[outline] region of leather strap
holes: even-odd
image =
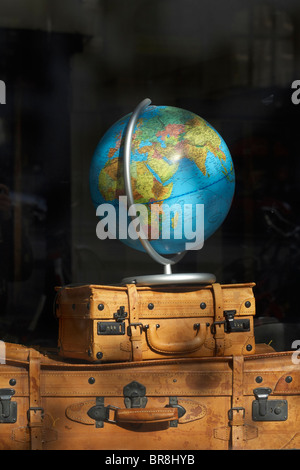
[[[224,322],[223,324],[224,319],[223,310],[223,294],[221,285],[218,283],[212,283],[212,287],[214,299],[215,329],[214,337],[215,341],[215,350],[216,356],[223,356],[225,349],[225,339]]]
[[[232,450],[245,450],[245,441],[257,438],[258,436],[258,430],[256,426],[245,423],[244,393],[244,356],[233,356],[233,360],[232,401],[232,407],[229,411],[229,422],[231,429],[231,441],[230,445]]]
[[[236,450],[243,449],[244,445],[243,441],[245,440],[244,424],[245,424],[244,420],[245,416],[244,401],[244,357],[242,356],[233,356],[233,366],[232,397],[232,407],[229,413],[229,421],[231,428],[231,448]]]
[[[129,323],[130,333],[130,338],[132,346],[132,361],[142,361],[142,326],[139,322],[138,296],[137,289],[135,284],[127,284],[128,299],[129,309],[129,317],[130,325]]]
[[[31,348],[29,356],[29,404],[28,417],[31,440],[31,450],[42,450],[42,437],[43,415],[43,409],[41,408],[40,395],[40,365],[41,361],[39,352]]]

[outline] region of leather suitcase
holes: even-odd
[[[201,450],[227,450],[300,449],[300,443],[300,379],[299,360],[294,360],[294,352],[275,352],[269,347],[259,344],[255,355],[245,356],[186,358],[112,364],[90,364],[69,363],[54,354],[43,354],[35,349],[6,343],[5,358],[0,365],[0,445],[2,450],[105,450],[169,450],[192,451]]]
[[[235,354],[253,354],[255,350],[255,341],[253,327],[253,318],[255,314],[255,299],[253,293],[254,283],[222,285],[216,283],[206,286],[139,287],[134,284],[120,286],[90,285],[58,288],[56,303],[56,314],[59,319],[59,334],[58,345],[61,356],[94,362],[137,361],[163,358],[186,357],[219,356]]]

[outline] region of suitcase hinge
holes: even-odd
[[[87,411],[87,415],[91,418],[95,420],[95,424],[96,428],[103,428],[104,426],[104,422],[113,423],[115,425],[116,421],[111,419],[110,416],[110,410],[117,410],[118,408],[112,405],[104,406],[104,397],[96,397],[96,405],[92,407]]]
[[[169,405],[166,405],[167,408],[177,408],[178,410],[178,418],[181,418],[186,412],[185,408],[178,404],[178,400],[177,397],[169,397]],[[171,426],[169,427],[177,427],[178,425],[178,420],[172,420],[169,425]]]
[[[287,420],[288,410],[287,400],[269,400],[268,398],[272,391],[270,388],[264,387],[253,389],[256,400],[253,401],[252,406],[252,417],[253,421],[283,421]]]
[[[0,423],[12,423],[16,422],[17,418],[17,403],[11,401],[12,396],[15,394],[15,390],[6,388],[4,389],[0,389]]]
[[[104,397],[96,397],[96,405],[90,408],[87,412],[88,416],[93,419],[95,420],[95,424],[96,428],[103,428],[104,426],[104,421],[109,421],[109,408],[104,406]]]

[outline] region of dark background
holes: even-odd
[[[1,214],[0,260],[1,298],[0,331],[2,340],[27,344],[56,345],[58,324],[53,313],[54,287],[70,283],[118,283],[125,276],[160,273],[163,269],[148,257],[127,247],[118,241],[100,241],[96,236],[96,214],[91,202],[88,183],[89,166],[97,143],[108,128],[145,98],[150,98],[154,105],[178,106],[200,115],[219,131],[231,151],[236,173],[236,190],[231,210],[223,225],[198,252],[189,252],[175,268],[177,272],[213,272],[221,283],[256,281],[255,293],[257,302],[256,326],[258,339],[289,350],[293,339],[298,339],[299,231],[299,105],[292,103],[292,83],[300,77],[300,4],[295,0],[258,1],[252,0],[76,0],[5,1],[0,2],[0,79],[6,83],[6,104],[0,104],[0,182],[9,188],[13,212],[9,223]]]

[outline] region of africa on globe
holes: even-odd
[[[130,172],[132,193],[136,207],[141,209],[137,213],[141,231],[147,238],[155,250],[161,254],[172,254],[184,251],[196,241],[200,229],[204,241],[219,228],[228,214],[233,198],[235,186],[235,177],[233,163],[228,147],[218,132],[205,120],[192,112],[176,107],[150,105],[139,115],[132,137],[130,161]],[[98,211],[96,215],[103,215],[111,207],[115,214],[116,223],[106,227],[106,236],[119,239],[128,246],[141,251],[145,251],[137,235],[132,234],[132,213],[124,213],[123,202],[126,198],[123,169],[125,136],[131,113],[119,120],[108,129],[96,147],[90,167],[90,190],[93,203],[96,208],[102,207],[103,211]],[[101,222],[108,224],[111,219],[103,217]]]

